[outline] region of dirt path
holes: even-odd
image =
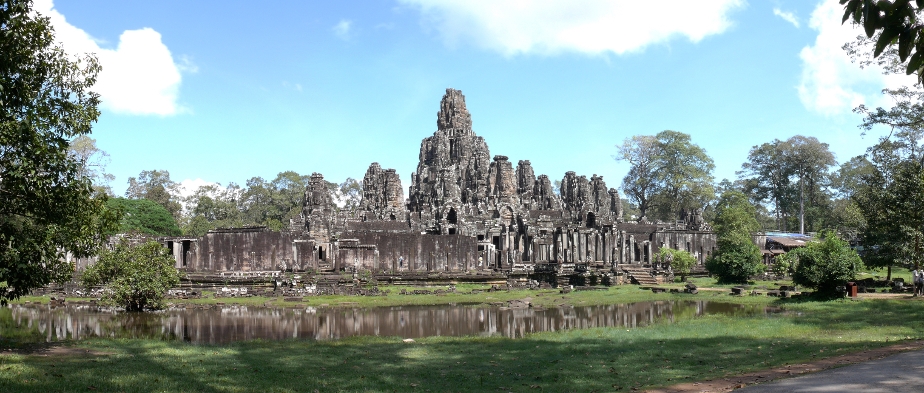
[[[903,352],[924,349],[924,341],[909,341],[885,347],[842,355],[805,363],[778,367],[719,379],[679,384],[658,389],[647,390],[652,393],[726,392],[745,387],[750,385],[788,378],[800,375],[883,358]]]

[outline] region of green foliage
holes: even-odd
[[[0,2],[0,304],[51,282],[69,280],[73,267],[62,258],[68,252],[77,257],[93,255],[99,247],[103,233],[115,225],[117,216],[104,208],[106,195],[95,196],[91,181],[82,171],[81,162],[68,154],[69,140],[90,133],[92,124],[99,116],[97,94],[89,91],[101,67],[93,56],[71,57],[55,44],[54,33],[47,18],[36,15],[31,9],[31,1],[11,0]]]
[[[856,273],[862,269],[863,265],[857,253],[844,241],[831,231],[824,231],[819,235],[820,239],[809,242],[805,247],[795,249],[786,253],[794,263],[793,282],[798,285],[816,289],[819,294],[829,296],[836,294],[836,287],[845,285],[847,281],[854,279]]]
[[[113,250],[103,252],[96,263],[88,267],[81,278],[83,285],[87,287],[104,286],[104,294],[103,300],[107,303],[124,307],[129,311],[139,311],[162,308],[162,302],[166,291],[180,284],[180,274],[174,266],[175,260],[169,250],[155,240],[139,245],[131,245],[123,239]]]
[[[827,188],[832,176],[829,170],[836,163],[828,145],[815,138],[796,135],[784,141],[777,140],[752,147],[747,160],[738,173],[744,192],[756,203],[768,203],[772,205],[776,221],[775,229],[785,231],[795,229],[813,231],[822,230],[830,219],[830,198]]]
[[[924,193],[924,167],[916,161],[908,159],[883,168],[874,175],[868,178],[869,186],[855,195],[855,200],[868,224],[867,230],[863,233],[865,249],[863,259],[866,264],[872,267],[886,267],[896,263],[912,264],[922,264],[920,248],[924,248],[924,204],[922,200]]]
[[[140,173],[138,178],[132,177],[128,178],[128,185],[125,196],[130,199],[145,199],[153,201],[162,206],[176,219],[180,218],[182,207],[179,201],[179,185],[171,180],[169,171],[152,170],[150,171],[145,170]]]
[[[749,277],[762,273],[765,269],[759,249],[752,240],[751,233],[760,229],[755,217],[755,209],[744,194],[738,191],[727,191],[721,197],[716,207],[717,215],[714,224],[714,228],[717,234],[717,249],[706,262],[705,267],[711,274],[715,275],[720,283],[746,283]]]
[[[185,236],[202,236],[211,229],[237,227],[244,226],[244,215],[239,206],[242,192],[239,186],[233,183],[227,187],[223,187],[219,184],[202,186],[186,199],[187,207],[191,213],[191,217],[187,217],[182,229]]]
[[[176,223],[172,215],[161,205],[146,199],[110,198],[106,204],[107,208],[120,211],[123,213],[118,232],[123,233],[138,232],[149,235],[158,236],[179,236],[181,232]]]
[[[692,268],[697,262],[695,258],[691,253],[681,250],[677,250],[666,247],[662,247],[655,257],[658,262],[669,264],[675,274],[680,275],[681,281],[684,281],[687,275],[689,275]]]
[[[679,132],[667,130],[652,136],[637,135],[625,140],[618,148],[617,161],[627,161],[631,166],[630,171],[623,180],[622,187],[628,198],[638,206],[640,217],[660,219],[674,219],[680,211],[690,211],[701,209],[711,201],[714,193],[712,171],[715,165],[704,149],[691,142],[690,135]]]
[[[924,54],[920,51],[924,46],[924,35],[922,31],[923,26],[918,20],[918,15],[924,5],[923,1],[881,1],[859,0],[840,0],[840,4],[844,5],[845,12],[841,23],[845,23],[849,20],[863,27],[867,37],[874,45],[872,57],[878,57],[891,49],[891,53],[898,58],[898,62],[905,64],[904,68],[905,74],[917,73],[920,81],[924,70]]]
[[[293,171],[286,171],[278,174],[276,178],[269,182],[265,181],[262,177],[254,177],[246,182],[247,189],[242,193],[240,205],[244,223],[250,225],[263,225],[273,230],[279,230],[293,218],[298,217],[301,212],[305,189],[310,179],[310,175],[300,175]]]
[[[86,135],[80,135],[70,141],[68,151],[69,155],[80,163],[81,175],[92,180],[94,189],[99,194],[104,194],[109,196],[113,196],[109,183],[114,179],[114,175],[106,172],[106,167],[110,161],[109,154],[99,149],[96,145],[96,140]]]

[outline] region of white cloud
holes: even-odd
[[[861,29],[848,23],[841,24],[843,9],[837,0],[825,0],[813,12],[808,26],[819,32],[814,45],[804,47],[799,54],[803,64],[801,84],[797,87],[801,101],[806,108],[819,113],[830,115],[848,112],[860,104],[876,105],[887,105],[880,91],[884,88],[914,83],[914,77],[901,75],[883,75],[880,67],[874,66],[861,69],[858,64],[852,63],[848,55],[841,49],[844,44],[855,40],[858,35],[863,34]]]
[[[332,29],[337,37],[343,40],[349,40],[351,37],[352,25],[352,21],[343,19],[338,22]]]
[[[773,14],[792,24],[793,25],[798,28],[800,25],[798,20],[792,12],[788,12],[782,11],[778,8],[773,8]]]
[[[186,198],[193,195],[200,187],[207,186],[215,186],[221,188],[221,186],[219,183],[206,181],[200,178],[195,179],[186,179],[180,182],[177,191],[181,197]]]
[[[303,91],[303,86],[299,83],[291,83],[287,81],[282,81],[282,86],[287,89],[292,89],[299,92]]]
[[[93,89],[100,94],[103,108],[119,113],[138,115],[172,115],[182,111],[177,102],[181,78],[180,69],[195,73],[196,67],[187,59],[181,57],[182,65],[175,63],[169,50],[162,42],[160,33],[150,28],[124,31],[121,35],[117,47],[113,49],[101,47],[102,41],[91,36],[85,31],[68,23],[64,16],[54,8],[52,0],[35,0],[34,10],[50,19],[57,39],[69,54],[95,53],[102,67],[96,84]]]
[[[688,0],[660,0],[655,7],[652,2],[638,1],[587,0],[513,0],[507,1],[485,0],[398,0],[420,10],[427,26],[434,27],[449,45],[462,41],[468,41],[505,55],[532,54],[552,55],[570,51],[594,55],[609,52],[619,54],[640,50],[649,45],[666,42],[675,37],[685,37],[695,43],[707,36],[724,32],[731,24],[727,14],[745,4],[743,0],[692,1]]]

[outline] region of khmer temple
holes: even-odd
[[[557,194],[548,175],[535,175],[530,159],[517,160],[516,165],[504,154],[491,155],[487,141],[475,133],[463,93],[449,88],[440,101],[435,133],[421,141],[417,170],[411,174],[407,194],[396,171],[371,162],[362,181],[362,200],[358,209],[349,213],[338,209],[321,174],[314,173],[304,193],[302,214],[281,232],[261,228],[216,229],[199,238],[164,238],[163,243],[174,251],[178,267],[190,274],[249,274],[284,271],[323,274],[364,271],[396,277],[434,274],[460,279],[482,275],[543,275],[560,278],[577,274],[616,275],[628,267],[651,268],[654,256],[662,246],[691,252],[701,264],[715,249],[716,237],[698,211],[672,223],[625,220],[618,190],[608,187],[602,176],[565,172]]]

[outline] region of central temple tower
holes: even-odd
[[[465,105],[465,99],[461,91],[449,88],[442,98],[437,116],[437,130],[432,136],[422,139],[417,170],[411,176],[411,185],[409,189],[409,210],[413,212],[425,211],[448,204],[475,204],[484,200],[487,194],[488,175],[490,163],[490,152],[484,139],[473,132],[471,116]]]

